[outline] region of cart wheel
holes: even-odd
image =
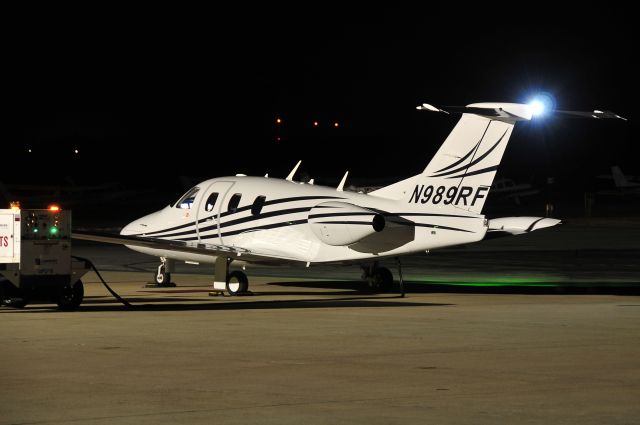
[[[64,311],[73,311],[79,307],[83,299],[84,294],[84,290],[83,283],[79,280],[72,286],[65,285],[60,292],[57,304],[59,308]]]

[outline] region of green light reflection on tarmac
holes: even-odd
[[[429,284],[447,285],[454,286],[488,287],[526,286],[541,287],[554,287],[561,286],[558,279],[539,277],[476,277],[470,280],[464,281],[436,280],[425,278],[418,278],[422,283]]]

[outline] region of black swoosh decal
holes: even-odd
[[[490,172],[495,171],[498,169],[498,165],[494,165],[496,166],[493,166],[482,169],[477,170],[456,176],[452,176],[446,178],[448,179],[461,178],[487,173]]]
[[[469,151],[469,152],[460,159],[452,164],[439,170],[435,172],[436,174],[447,170],[453,168],[457,166],[463,162],[470,156],[471,156],[474,151],[478,148],[482,139]],[[483,136],[484,138],[484,133]]]
[[[485,158],[494,150],[503,139],[509,129],[507,129],[494,145],[483,154],[479,157],[474,160],[467,165],[454,170],[451,170],[447,172],[430,176],[431,177],[441,177],[448,176],[452,174],[458,173],[461,171],[466,170],[482,161]]]

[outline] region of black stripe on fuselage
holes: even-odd
[[[370,212],[355,212],[333,213],[309,214],[308,219],[321,218],[329,217],[348,216],[359,216],[374,215],[379,213],[372,211]]]
[[[451,227],[439,225],[430,224],[422,223],[398,223],[401,224],[407,225],[411,226],[412,224],[416,227],[424,227],[438,229],[450,230],[455,231],[471,233],[476,233],[470,230],[469,230]]]
[[[302,207],[266,212],[256,216],[249,216],[232,220],[225,222],[220,222],[220,229],[236,225],[242,223],[259,220],[265,218],[275,217],[277,216],[297,213],[309,211],[313,207]],[[199,229],[200,233],[212,230],[216,230],[218,228],[217,224],[213,225]]]
[[[234,230],[222,233],[220,237],[226,237],[248,232],[273,229],[283,227],[297,225],[307,223],[307,219],[301,219],[299,220],[293,220],[282,222]],[[405,223],[398,223],[398,224],[417,227],[422,227],[472,233],[476,233],[469,230],[452,227],[433,224],[409,222]],[[366,225],[372,225],[371,222],[339,221],[320,222],[326,224],[343,224]],[[191,237],[187,238],[174,239],[180,241],[195,241],[199,238],[195,235]],[[211,239],[217,238],[217,235],[209,235],[200,237],[200,240]]]
[[[323,221],[321,222],[316,222],[319,224],[341,224],[366,225],[370,225],[374,224],[370,221],[366,222],[356,221]]]
[[[436,217],[459,218],[478,218],[473,216],[469,216],[446,214],[418,213],[390,213],[381,211],[380,213],[387,217],[414,216]],[[327,213],[310,215],[309,218],[323,218],[349,216],[366,215],[365,213],[353,212],[347,213]],[[263,225],[245,229],[239,229],[222,233],[222,237],[249,231],[267,229],[272,225]],[[408,223],[399,223],[405,225],[414,225],[418,227],[437,227],[448,230],[466,231],[466,230],[445,226],[412,222]],[[271,212],[269,216],[276,216],[307,211],[312,208],[299,208],[297,209],[290,209]],[[222,223],[222,228],[259,219],[260,217],[255,217],[251,216],[231,221],[233,222]],[[371,225],[371,222],[328,221],[320,223],[345,224],[366,224]],[[217,229],[216,224],[207,228],[200,229],[200,233]],[[200,235],[201,239],[217,237],[216,234]],[[197,240],[197,236],[193,236],[187,239],[180,238],[175,240]],[[281,227],[289,222],[284,222],[284,224],[277,223],[276,227]],[[184,234],[194,235],[194,231],[192,231]],[[163,235],[161,237],[172,237],[175,235]],[[303,220],[295,220],[296,224]]]
[[[221,237],[225,237],[247,232],[251,232],[255,231],[272,229],[282,227],[303,224],[307,222],[306,218],[301,220],[295,220],[252,227],[225,232],[221,233]],[[177,239],[181,241],[193,241],[198,240],[198,236],[192,236],[194,237]],[[218,237],[217,235],[208,235],[200,238],[201,240],[208,239],[214,239]]]
[[[225,227],[234,225],[246,222],[253,221],[276,216],[296,213],[309,211],[312,207],[304,207],[300,208],[295,208],[273,211],[262,213],[256,216],[252,215],[236,219],[221,223],[220,228],[221,229]],[[171,233],[157,236],[166,237],[173,237],[191,234],[196,230],[191,228],[190,230],[176,233]],[[215,223],[198,229],[200,233],[218,229],[218,224]]]
[[[374,211],[373,208],[371,213],[352,212],[338,213],[331,213],[313,214],[309,215],[309,219],[318,218],[328,217],[349,216],[353,216],[375,214],[380,214],[386,217],[414,216],[437,217],[462,218],[478,218],[475,216],[457,215],[449,214],[427,213],[415,213],[387,212],[375,209]]]
[[[170,236],[168,235],[158,235],[161,233],[170,232],[170,231],[182,229],[199,224],[211,218],[215,218],[217,214],[213,214],[195,221],[181,225],[168,228],[167,229],[159,230],[132,235],[129,236]],[[263,207],[282,203],[309,200],[336,199],[345,199],[344,197],[328,196],[301,196],[297,197],[281,198],[268,201],[264,203]],[[252,204],[239,208],[234,211],[227,211],[220,214],[221,218],[229,215],[246,211],[251,209]]]

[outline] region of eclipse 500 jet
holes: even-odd
[[[373,287],[387,288],[393,284],[392,272],[378,264],[379,259],[424,252],[429,250],[480,241],[490,232],[517,235],[557,225],[561,220],[538,217],[507,217],[488,220],[482,210],[516,122],[531,120],[536,111],[533,105],[509,103],[477,103],[462,107],[436,107],[422,103],[417,110],[462,114],[460,120],[423,171],[414,176],[366,194],[344,191],[346,174],[337,188],[293,182],[299,162],[286,179],[247,176],[221,177],[203,181],[167,207],[129,223],[118,235],[75,233],[73,238],[123,244],[132,249],[162,259],[154,278],[158,284],[168,283],[176,261],[215,264],[214,289],[236,294],[248,291],[248,278],[242,270],[230,270],[230,266],[251,263],[280,265],[295,264],[306,266],[328,263],[353,263],[363,267],[363,276]],[[581,117],[625,119],[611,112],[597,110],[592,112],[554,111],[561,114]],[[402,276],[399,268],[402,292]]]

